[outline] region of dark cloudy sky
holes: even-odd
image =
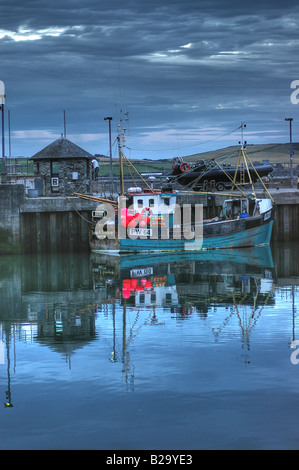
[[[240,137],[239,131],[233,132],[243,122],[247,124],[246,138],[249,143],[289,142],[289,130],[285,117],[294,117],[293,139],[299,138],[299,106],[291,103],[291,82],[299,79],[299,1],[253,0],[249,2],[217,0],[108,0],[0,0],[0,78],[6,85],[6,131],[8,132],[7,113],[10,109],[12,156],[23,155],[31,156],[59,137],[63,130],[63,109],[66,113],[68,139],[92,153],[109,154],[108,124],[103,117],[112,116],[112,140],[116,138],[120,109],[129,114],[129,134],[126,141],[128,157],[143,158],[182,156],[237,144]],[[8,139],[6,139],[6,154],[8,154]]]

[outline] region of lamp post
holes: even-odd
[[[113,190],[113,177],[112,160],[112,154],[111,137],[111,125],[112,117],[105,117],[104,120],[109,122],[109,140],[110,158],[110,190],[112,196]]]
[[[293,118],[285,118],[285,121],[289,122],[290,128],[290,185],[292,189],[293,187],[293,157],[294,153],[292,147],[292,124]]]
[[[4,127],[4,114],[5,94],[5,87],[3,81],[0,81],[0,106],[2,113],[2,169],[1,171],[2,175],[6,175],[5,155],[5,146]]]

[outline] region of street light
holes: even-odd
[[[0,81],[0,106],[2,113],[2,168],[1,172],[3,176],[4,175],[6,174],[5,161],[5,146],[4,127],[4,114],[5,94],[5,86],[3,81]]]
[[[292,189],[293,187],[293,157],[294,153],[292,149],[292,124],[293,118],[285,118],[285,121],[288,121],[290,126],[290,185]]]
[[[112,117],[105,117],[104,120],[109,122],[109,139],[110,157],[110,190],[112,196],[113,190],[113,181],[112,164],[112,154],[111,137],[111,125]]]

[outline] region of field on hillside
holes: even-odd
[[[23,157],[20,157],[16,158],[7,158],[6,161],[6,172],[9,174],[15,174],[20,176],[29,175],[29,176],[33,175],[33,161],[30,161],[29,158]],[[0,171],[2,174],[2,160],[0,157]]]
[[[261,162],[264,160],[269,160],[273,164],[281,163],[287,165],[290,163],[290,144],[269,144],[267,145],[247,145],[246,151],[252,162]],[[192,155],[184,159],[190,163],[201,159],[208,160],[213,158],[220,159],[225,156],[236,155],[230,159],[229,162],[235,163],[238,157],[239,146],[226,147],[227,148],[199,154]],[[294,153],[293,158],[293,166],[299,165],[299,143],[293,143],[293,149]]]
[[[129,163],[125,160],[123,165],[124,171],[124,175],[136,175],[136,171],[141,174],[145,173],[161,173],[165,174],[170,172],[171,170],[172,161],[167,159],[163,160],[134,160]],[[100,165],[99,176],[109,176],[110,172],[110,163],[108,159],[103,159],[103,157],[100,161]],[[113,159],[113,176],[119,176],[119,163],[117,159]]]
[[[290,161],[290,148],[289,144],[268,144],[266,145],[248,145],[246,151],[252,162],[263,162],[263,160],[269,160],[271,164],[283,163],[288,168]],[[124,158],[124,176],[136,174],[134,167],[140,173],[163,173],[164,175],[171,172],[172,159],[148,160],[150,159],[135,159],[129,162]],[[202,159],[207,161],[214,158],[221,164],[226,163],[236,164],[240,146],[232,146],[226,148],[208,152],[195,154],[183,157],[184,161],[192,163]],[[33,175],[33,162],[23,156],[18,158],[7,159],[7,171],[12,170],[11,173],[22,175]],[[102,156],[99,158],[100,164],[100,168],[99,177],[109,177],[110,171],[110,162],[109,157]],[[294,153],[293,158],[293,167],[299,166],[299,143],[294,143],[293,146]],[[117,158],[113,158],[113,176],[119,177],[119,162]],[[0,173],[1,171],[1,158],[0,160]]]
[[[269,160],[271,164],[276,165],[277,163],[281,163],[288,167],[290,160],[290,148],[289,144],[269,144],[267,145],[249,145],[246,149],[247,154],[253,163],[258,162],[262,162],[265,160]],[[240,146],[234,146],[209,152],[201,153],[183,157],[184,161],[192,163],[202,159],[207,161],[214,158],[220,163],[224,163],[236,164],[238,157]],[[139,173],[161,172],[165,174],[171,171],[172,159],[158,160],[149,160],[141,159],[132,161],[132,163]],[[109,176],[109,159],[101,159],[100,176]],[[293,166],[296,167],[299,163],[299,143],[294,143],[293,146],[294,153],[293,158]],[[119,167],[117,159],[113,164],[113,175],[119,175]],[[131,170],[134,175],[134,169],[126,165],[126,161],[124,164],[124,174],[129,175]]]

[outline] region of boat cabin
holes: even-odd
[[[177,195],[179,195],[175,192],[170,193],[166,192],[153,193],[151,192],[144,192],[139,188],[128,188],[128,194],[127,207],[133,209],[133,213],[139,213],[143,211],[147,211],[154,215],[161,214],[161,211],[165,213],[168,207],[174,207],[176,203]]]
[[[253,217],[260,215],[266,212],[272,208],[272,204],[270,199],[243,198],[235,198],[233,199],[225,200],[222,211],[222,217],[227,220],[232,219],[242,218]]]

